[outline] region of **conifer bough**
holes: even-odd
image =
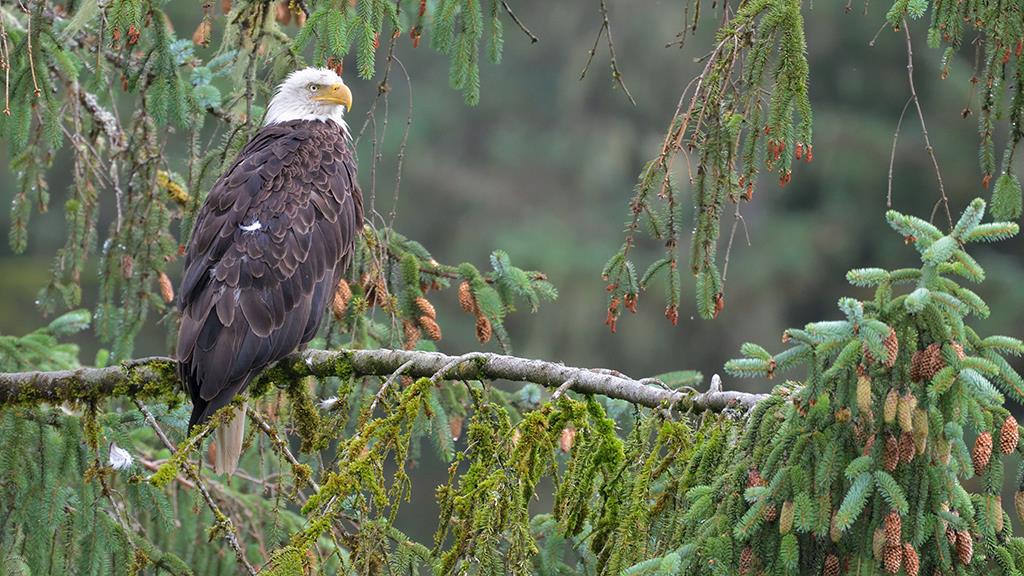
[[[598,394],[651,408],[665,407],[719,412],[730,407],[748,410],[768,395],[722,390],[713,383],[712,390],[702,393],[664,388],[654,379],[636,380],[612,371],[572,367],[557,363],[491,353],[474,353],[461,356],[451,356],[436,352],[377,349],[373,350],[310,350],[293,354],[268,371],[262,379],[274,381],[291,380],[307,376],[385,376],[397,373],[413,377],[435,377],[454,380],[472,380],[479,379],[520,381],[587,394]],[[176,394],[179,384],[174,368],[176,360],[166,357],[151,357],[125,362],[118,366],[41,372],[0,373],[0,406],[27,403],[89,400],[112,396],[156,397]]]

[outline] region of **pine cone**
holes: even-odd
[[[919,352],[918,361],[918,378],[915,379],[913,375],[913,361],[912,359],[911,375],[912,379],[919,380],[930,380],[940,370],[946,365],[941,353],[941,346],[937,343],[932,343],[923,350]]]
[[[838,556],[830,553],[826,557],[823,569],[822,576],[838,576],[840,572],[840,562]]]
[[[887,356],[884,360],[884,365],[889,368],[893,367],[897,359],[899,344],[897,336],[894,330],[891,327],[889,333],[883,343],[885,349],[887,353]]]
[[[956,531],[956,549],[959,562],[964,565],[969,565],[973,557],[973,539],[969,532],[965,530]]]
[[[405,349],[410,350],[415,347],[421,336],[420,330],[416,325],[416,324],[408,320],[403,320],[404,345]]]
[[[1009,454],[1015,451],[1017,447],[1019,439],[1019,428],[1016,420],[1011,414],[1005,420],[1000,430],[1000,447],[1003,454]]]
[[[475,314],[477,310],[476,301],[470,285],[468,281],[464,281],[460,283],[458,291],[458,298],[460,305],[464,311]]]
[[[894,510],[887,515],[884,520],[884,527],[887,544],[891,547],[899,546],[901,541],[901,531],[902,527],[901,518],[898,512]]]
[[[341,279],[336,287],[331,306],[332,314],[340,322],[343,318],[349,302],[352,297],[352,292],[348,283],[345,279]]]
[[[739,563],[739,572],[740,576],[746,576],[751,573],[751,570],[753,566],[754,556],[754,551],[750,546],[746,546],[741,551]]]
[[[908,392],[899,398],[897,403],[896,416],[897,421],[901,429],[905,432],[911,432],[913,429],[913,424],[912,413],[917,404],[917,398],[912,394]]]
[[[492,333],[492,327],[490,321],[485,316],[481,315],[476,317],[476,335],[479,342],[486,343],[491,339]]]
[[[910,543],[904,542],[902,546],[904,568],[907,576],[918,576],[920,565],[919,557],[916,551]]]
[[[953,547],[957,547],[957,532],[947,525],[945,533],[949,546]]]
[[[830,529],[829,533],[831,541],[834,543],[838,543],[842,537],[842,533],[838,526],[836,519],[836,514],[834,511],[831,516]]]
[[[865,375],[863,375],[858,377],[857,381],[856,396],[856,400],[859,413],[865,414],[871,411],[872,401],[871,379]]]
[[[893,388],[888,392],[883,405],[883,419],[884,423],[889,424],[893,423],[896,419],[896,415],[900,398],[896,390]]]
[[[912,355],[910,371],[909,372],[910,379],[915,382],[923,379],[922,370],[923,352],[919,350]]]
[[[877,438],[875,434],[870,434],[872,435],[868,436],[864,443],[864,447],[862,451],[862,455],[869,455],[873,449],[875,443]]]
[[[885,571],[890,574],[894,574],[898,573],[901,567],[902,559],[902,546],[897,545],[893,546],[886,545],[883,554],[883,563]]]
[[[950,342],[951,347],[953,348],[959,360],[965,359],[965,354],[963,345],[961,343],[953,341],[954,342]]]
[[[174,290],[171,281],[164,271],[160,271],[158,277],[158,285],[161,296],[166,303],[172,303],[174,300]]]
[[[440,327],[434,319],[425,315],[418,319],[419,324],[430,340],[437,341],[441,339],[442,335]]]
[[[434,307],[425,297],[420,296],[415,299],[415,304],[416,306],[423,316],[426,316],[436,321],[436,311]]]
[[[895,436],[891,435],[886,435],[883,457],[883,466],[887,472],[893,472],[899,463],[900,457],[899,443]]]
[[[748,488],[764,486],[765,482],[761,476],[758,469],[752,467],[748,472],[747,476],[747,480],[746,487]]]
[[[996,532],[1001,533],[1004,527],[1004,518],[1001,495],[997,495],[990,499],[989,511],[990,515],[990,521]]]
[[[972,459],[976,475],[981,475],[988,466],[992,454],[993,440],[991,434],[987,431],[983,431],[976,439],[972,453]]]
[[[849,407],[843,407],[835,412],[835,421],[838,423],[845,423],[849,422],[852,416],[851,411]]]
[[[459,415],[455,415],[450,417],[448,422],[450,431],[453,441],[457,441],[461,437],[464,421],[464,417]]]
[[[779,519],[779,534],[784,535],[791,531],[793,525],[795,514],[795,510],[794,501],[788,500],[783,503]]]
[[[1019,519],[1024,520],[1024,490],[1018,490],[1014,496],[1014,503],[1015,509]]]
[[[910,432],[905,432],[900,436],[899,444],[900,462],[905,463],[910,463],[915,457],[917,452],[915,440],[913,436]]]
[[[764,515],[765,521],[770,522],[774,522],[778,517],[778,507],[773,503],[767,505],[764,509]]]

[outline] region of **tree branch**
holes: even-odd
[[[680,410],[721,411],[730,407],[749,409],[768,395],[732,391],[710,390],[701,394],[691,390],[673,390],[633,379],[615,372],[566,366],[562,364],[491,353],[477,353],[469,357],[455,357],[436,352],[376,349],[331,351],[309,350],[291,355],[266,372],[259,380],[282,381],[311,376],[389,376],[401,367],[405,375],[412,377],[438,377],[453,380],[502,380],[530,382],[557,390],[571,380],[571,390],[583,394],[598,394],[651,408],[670,407]],[[0,373],[0,406],[44,402],[80,401],[115,396],[146,397],[168,397],[177,395],[180,388],[174,358],[152,357],[125,362],[118,366],[45,372]]]

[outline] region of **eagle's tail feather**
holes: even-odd
[[[213,465],[216,474],[233,474],[237,469],[241,454],[245,428],[246,408],[244,402],[238,409],[235,416],[230,422],[223,424],[216,429],[216,446]]]

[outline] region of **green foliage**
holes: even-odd
[[[28,370],[39,370],[44,371],[69,369],[79,367],[79,346],[73,343],[62,343],[59,339],[68,337],[88,328],[91,320],[89,312],[84,310],[77,310],[63,315],[53,320],[49,325],[24,336],[12,336],[0,335],[0,371],[14,372]]]

